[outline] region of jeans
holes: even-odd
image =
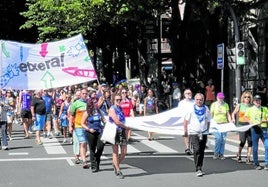
[[[8,145],[7,141],[7,137],[6,130],[7,122],[5,121],[1,121],[0,124],[2,139],[2,144],[1,142],[2,146],[7,146]]]
[[[179,107],[178,106],[178,102],[179,103],[178,99],[173,99],[173,108]]]
[[[214,133],[215,139],[215,141],[214,154],[220,156],[220,155],[224,155],[225,146],[225,142],[227,134],[226,132],[216,132]]]
[[[191,135],[189,136],[191,144],[191,145],[193,149],[194,158],[194,162],[196,171],[201,170],[202,170],[203,162],[204,158],[205,150],[207,139],[207,135],[202,135],[202,136],[201,140],[200,137],[197,135]]]
[[[262,132],[259,134],[257,134],[253,128],[251,128],[251,132],[253,147],[253,161],[255,165],[259,165],[258,154],[258,147],[259,139],[261,139],[264,145],[265,151],[265,165],[268,166],[268,133],[267,128],[262,128]]]

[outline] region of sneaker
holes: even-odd
[[[70,138],[70,144],[73,144],[73,140],[74,139]]]
[[[48,133],[47,136],[49,139],[52,139],[53,137],[51,133]]]
[[[203,175],[203,174],[202,170],[198,170],[196,173],[197,178],[198,177],[202,177]]]
[[[255,168],[257,170],[262,170],[262,167],[260,165],[256,165]]]
[[[251,165],[254,163],[249,159],[246,159],[246,164]]]
[[[6,146],[2,146],[2,150],[8,150],[8,147]]]
[[[225,160],[226,158],[222,155],[219,156],[220,160]]]
[[[215,160],[220,158],[220,156],[218,155],[214,155],[213,158]]]
[[[62,143],[67,143],[67,139],[65,138],[64,138]]]
[[[268,165],[265,165],[264,170],[268,171]]]
[[[83,167],[82,165],[83,169],[88,169],[89,167],[89,163],[88,165],[87,161],[83,161]]]
[[[55,131],[55,136],[60,136],[60,131]]]
[[[124,176],[120,170],[118,170],[116,174],[116,176],[120,179],[124,179]]]
[[[45,132],[43,134],[43,138],[46,138],[47,136]]]
[[[44,143],[40,140],[38,141],[37,142],[38,145],[42,145]]]
[[[188,155],[191,155],[193,153],[189,150],[191,149],[185,149],[185,153]]]

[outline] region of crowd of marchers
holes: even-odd
[[[79,164],[85,169],[91,168],[92,172],[99,172],[101,164],[101,156],[105,147],[105,143],[101,139],[105,125],[108,121],[116,125],[116,131],[112,148],[112,165],[115,175],[120,179],[124,178],[120,165],[124,160],[127,153],[127,144],[133,140],[131,137],[132,130],[126,125],[126,118],[130,117],[141,116],[154,115],[162,111],[161,101],[158,97],[156,87],[154,84],[147,86],[138,84],[134,85],[124,82],[113,86],[103,83],[90,82],[90,83],[79,84],[60,88],[32,90],[16,90],[9,89],[0,91],[0,108],[1,146],[2,150],[8,150],[8,142],[13,140],[12,129],[13,125],[21,125],[23,128],[25,140],[26,139],[35,137],[36,145],[43,145],[42,138],[53,138],[61,136],[63,144],[72,144],[75,164]],[[266,106],[262,106],[262,97],[258,95],[253,96],[250,91],[244,91],[241,95],[240,103],[236,105],[235,109],[231,112],[229,106],[225,101],[225,96],[223,92],[215,93],[215,87],[211,78],[204,87],[205,93],[193,93],[191,88],[183,88],[181,92],[179,83],[172,82],[172,88],[163,87],[166,94],[168,89],[171,93],[169,99],[171,100],[169,108],[182,108],[183,114],[177,114],[184,117],[184,132],[185,154],[194,156],[194,164],[197,177],[204,176],[203,167],[203,163],[211,119],[217,123],[223,125],[229,122],[234,123],[238,126],[253,124],[257,124],[244,132],[239,133],[240,141],[237,154],[237,161],[242,163],[242,150],[247,141],[246,164],[254,164],[257,170],[264,168],[268,171],[268,134],[267,130],[268,114],[268,110]],[[226,132],[214,132],[215,139],[214,154],[213,159],[217,159],[224,160]],[[265,162],[264,167],[260,165],[258,157],[258,148],[259,138],[263,141],[265,148]],[[148,141],[153,141],[155,136],[153,132],[148,132]],[[251,160],[251,155],[253,151],[253,160]],[[89,161],[87,158],[87,153],[89,153]]]

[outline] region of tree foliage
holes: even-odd
[[[111,68],[118,68],[124,72],[124,53],[126,52],[131,55],[132,63],[136,66],[144,81],[146,80],[148,66],[147,47],[147,39],[145,35],[145,26],[147,22],[153,20],[157,21],[160,15],[172,7],[172,24],[169,37],[173,53],[173,61],[175,65],[175,75],[179,81],[184,77],[200,78],[207,77],[207,72],[214,72],[215,64],[216,47],[217,43],[222,42],[226,40],[226,26],[228,15],[228,5],[234,8],[237,15],[242,21],[245,20],[245,15],[250,15],[249,8],[256,1],[245,2],[238,0],[186,0],[185,20],[181,21],[179,16],[178,5],[178,0],[83,0],[26,0],[27,10],[21,13],[27,20],[21,27],[21,29],[37,29],[38,33],[38,41],[41,42],[69,37],[78,33],[82,33],[84,37],[92,47],[97,47],[102,48],[104,60],[104,65],[106,68],[107,78],[111,78]],[[115,63],[112,61],[113,53],[118,48],[119,57]],[[216,76],[212,74],[211,77]]]

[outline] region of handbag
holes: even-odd
[[[112,144],[115,144],[115,140],[117,125],[115,123],[107,122],[104,127],[103,132],[101,138],[102,141],[104,142],[108,142]]]

